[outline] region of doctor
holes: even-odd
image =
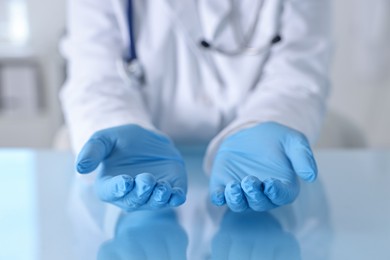
[[[314,181],[317,175],[317,168],[310,146],[318,134],[324,112],[328,89],[329,37],[329,0],[154,0],[69,0],[67,35],[61,48],[68,61],[68,78],[60,96],[75,151],[78,155],[77,169],[80,174],[87,174],[97,169],[95,187],[100,198],[125,210],[152,209],[180,206],[186,200],[187,178],[184,162],[174,143],[209,143],[205,159],[205,170],[210,176],[210,197],[213,204],[220,206],[226,204],[232,211],[241,212],[247,210],[264,211],[293,202],[299,193],[299,178],[309,182]]]

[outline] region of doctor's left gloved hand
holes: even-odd
[[[317,174],[317,166],[312,152],[306,137],[298,131],[274,122],[266,122],[247,129],[242,130],[226,138],[222,143],[215,157],[210,178],[210,191],[212,203],[218,206],[226,204],[232,211],[241,212],[250,209],[257,211],[264,211],[293,202],[299,194],[299,183],[297,177],[309,182],[315,181]]]
[[[77,171],[82,174],[89,173],[98,168],[95,186],[97,193],[101,200],[114,204],[126,211],[131,211],[139,209],[155,209],[179,206],[185,202],[187,189],[187,176],[183,159],[173,143],[165,136],[147,130],[139,126],[130,124],[106,129],[96,132],[83,147],[77,158]]]

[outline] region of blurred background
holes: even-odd
[[[66,0],[51,1],[47,0],[0,0],[0,147],[66,148],[61,143],[64,136],[60,130],[63,123],[63,119],[58,99],[58,93],[65,78],[65,63],[58,51],[59,42],[65,30],[65,10]],[[331,77],[333,89],[329,104],[329,110],[318,147],[390,147],[390,119],[387,113],[390,109],[390,51],[388,47],[390,40],[390,0],[333,0],[333,22],[334,54]]]

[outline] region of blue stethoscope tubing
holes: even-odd
[[[119,72],[126,82],[132,85],[135,84],[139,86],[143,86],[145,82],[145,74],[141,64],[138,59],[136,49],[134,31],[135,26],[134,25],[134,20],[135,20],[132,0],[128,0],[127,11],[127,16],[129,39],[129,47],[127,53],[125,53],[124,57],[121,63],[119,68]]]
[[[127,55],[126,60],[128,63],[137,59],[137,56],[135,44],[134,38],[135,40],[134,33],[134,20],[133,5],[132,0],[128,0],[127,18],[130,42],[130,44]]]

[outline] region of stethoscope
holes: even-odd
[[[236,38],[242,40],[236,49],[226,49],[219,46],[210,41],[203,39],[199,40],[199,46],[207,50],[214,51],[227,56],[250,55],[258,55],[265,52],[273,45],[281,41],[280,35],[276,35],[270,42],[262,46],[256,48],[249,46],[251,40],[258,25],[259,14],[264,4],[265,0],[257,0],[257,4],[255,13],[257,14],[248,31],[244,36],[241,30],[239,30],[240,26],[239,18],[236,14],[236,12],[232,12],[232,17],[235,27]],[[128,24],[130,43],[129,49],[124,58],[123,63],[123,69],[126,77],[132,81],[136,81],[141,86],[145,81],[145,74],[141,64],[138,59],[135,45],[133,13],[133,5],[132,0],[128,0],[127,20]],[[233,0],[229,0],[234,4]]]

